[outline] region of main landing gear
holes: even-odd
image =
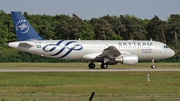
[[[109,66],[105,63],[101,63],[101,69],[107,69],[108,67]],[[88,66],[89,68],[90,69],[94,69],[95,67],[95,65],[92,61],[91,64],[90,62]]]
[[[95,65],[92,61],[91,64],[90,62],[88,66],[89,68],[90,69],[94,69],[95,67]]]
[[[101,63],[101,69],[107,69],[108,67],[109,66],[105,63]]]
[[[156,68],[154,67],[156,67],[154,63],[154,59],[152,59],[152,63],[151,68],[154,69]]]

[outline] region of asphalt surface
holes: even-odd
[[[94,69],[80,68],[40,68],[36,67],[38,68],[0,68],[0,72],[123,72],[138,71],[180,71],[180,68],[157,68],[153,69],[149,68],[114,68],[102,69],[98,68]]]

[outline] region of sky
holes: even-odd
[[[92,18],[98,18],[104,16],[108,14],[109,15],[116,16],[123,15],[127,14],[136,16],[137,18],[144,19],[151,19],[156,15],[162,20],[167,20],[170,15],[173,14],[180,14],[180,0],[0,0],[0,10],[2,10],[6,12],[6,13],[10,13],[11,11],[15,11],[28,12],[28,14],[37,14],[56,15],[63,14],[67,15],[72,16],[72,14],[75,14],[82,19],[90,20]]]

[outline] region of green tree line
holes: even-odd
[[[82,19],[75,14],[72,14],[72,16],[66,15],[58,15],[52,16],[48,15],[28,14],[27,12],[23,12],[23,14],[26,18],[32,25],[35,29],[43,38],[47,39],[60,40],[58,39],[68,40],[72,39],[78,40],[79,38],[82,40],[148,40],[152,39],[153,40],[162,42],[166,44],[176,52],[176,55],[170,59],[162,60],[160,61],[176,62],[180,61],[180,14],[172,14],[164,21],[160,19],[156,15],[151,19],[141,19],[134,16],[126,14],[126,15],[113,16],[107,15],[97,18],[93,18],[86,20]],[[14,49],[7,47],[6,43],[14,41],[17,41],[12,20],[10,13],[7,13],[2,10],[0,12],[0,62],[54,62],[65,61],[63,60],[55,59],[43,57],[18,51]]]

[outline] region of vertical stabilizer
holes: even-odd
[[[33,40],[42,40],[43,38],[39,36],[37,32],[35,30],[31,25],[21,13],[21,12],[12,11],[12,13],[11,11],[13,21],[14,27],[18,41]]]

